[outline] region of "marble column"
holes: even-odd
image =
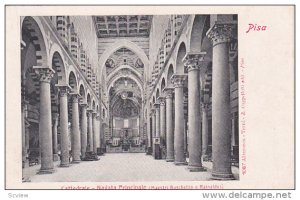
[[[184,149],[184,134],[185,136],[184,129],[184,114],[183,93],[183,87],[186,79],[186,75],[182,75],[174,74],[171,78],[171,80],[174,86],[175,94],[175,118],[174,139],[174,154],[175,159],[174,164],[177,165],[186,165],[186,159]]]
[[[100,152],[100,154],[102,154],[101,145],[102,141],[101,136],[102,135],[101,126],[102,122],[101,124],[101,113],[99,113],[97,117],[97,126],[98,132],[98,136],[97,140],[98,138],[98,143],[97,148],[99,148]]]
[[[60,105],[60,140],[61,154],[61,158],[60,167],[69,167],[69,145],[68,126],[68,94],[71,88],[67,85],[63,85],[65,86],[58,86],[59,91]]]
[[[93,133],[92,118],[92,114],[93,116],[92,110],[88,110],[88,150],[86,151],[92,152],[93,150]]]
[[[93,134],[93,152],[96,153],[97,153],[97,133],[98,135],[97,128],[97,118],[96,120],[97,116],[97,112],[95,111],[94,110],[92,117]]]
[[[209,30],[207,33],[208,38],[212,39],[213,45],[212,80],[212,114],[213,118],[212,123],[212,154],[213,164],[212,175],[212,179],[223,180],[227,180],[234,179],[231,168],[231,137],[230,96],[229,61],[229,43],[232,36],[232,31],[235,26],[234,24],[228,24],[220,22],[216,22]]]
[[[188,53],[184,58],[184,63],[187,68],[188,72],[188,127],[189,131],[188,140],[188,146],[189,158],[188,169],[193,172],[201,171],[205,171],[205,169],[202,165],[202,161],[201,157],[202,153],[202,136],[201,123],[200,100],[200,82],[199,78],[200,68],[199,62],[204,59],[205,53]]]
[[[160,129],[160,123],[161,125],[160,116],[160,104],[158,98],[155,104],[154,103],[155,109],[155,121],[156,119],[155,126],[155,140],[157,140],[157,143],[156,141],[153,147],[154,154],[154,158],[156,159],[161,159],[161,146],[160,146],[161,144],[160,135],[161,137],[160,132],[161,134]]]
[[[204,161],[208,161],[208,120],[207,115],[208,109],[208,105],[207,103],[203,103],[201,104],[202,108],[202,151],[203,159]]]
[[[80,137],[79,118],[79,109],[78,105],[79,95],[77,94],[72,94],[72,133],[72,157],[73,155],[72,163],[80,163],[81,144]]]
[[[54,113],[53,116],[53,125],[52,129],[53,143],[53,161],[59,161],[58,150],[58,145],[57,134],[57,130],[59,115],[58,113]]]
[[[29,174],[25,172],[27,171],[24,169],[29,167],[29,161],[27,157],[29,146],[29,132],[28,128],[30,125],[27,120],[27,104],[28,102],[24,100],[22,100],[21,106],[22,106],[21,110],[22,114],[22,119],[21,117],[22,123],[22,182],[30,182]]]
[[[159,139],[160,135],[160,103],[156,102],[158,103],[153,104],[155,105],[155,116],[156,114],[155,118],[156,120],[155,125],[156,123],[155,130],[155,137],[158,137]]]
[[[152,108],[152,154],[153,156],[155,152],[154,151],[154,145],[155,147],[154,143],[154,139],[156,135],[156,119],[155,108]]]
[[[151,155],[152,151],[152,144],[151,140],[152,142],[151,131],[151,126],[150,119],[151,117],[150,108],[147,113],[147,117],[146,115],[147,119],[147,150],[146,154],[149,155]]]
[[[232,137],[231,138],[231,144],[233,148],[236,144],[235,143],[235,120],[236,116],[235,113],[232,113],[231,124],[231,133]]]
[[[164,147],[165,146],[166,132],[166,106],[165,97],[159,97],[160,109],[160,133],[161,143]]]
[[[35,71],[39,77],[40,85],[40,102],[39,111],[40,115],[39,120],[39,133],[41,152],[41,167],[38,174],[48,174],[54,172],[53,155],[52,142],[52,134],[51,101],[50,82],[53,76],[54,72],[53,70],[47,67],[34,66]]]
[[[81,112],[82,116],[81,114],[81,152],[82,160],[85,156],[85,154],[87,150],[87,104],[85,103],[81,103],[83,104],[80,104],[82,109]]]
[[[166,95],[166,144],[167,150],[166,161],[169,162],[174,162],[174,126],[173,119],[174,121],[173,114],[173,93],[174,89],[172,88],[166,88],[165,87],[164,92]]]
[[[22,167],[25,168],[27,160],[27,156],[26,139],[26,113],[27,111],[26,106],[27,108],[25,101],[22,100],[21,107],[21,114],[22,114],[21,118],[22,122],[21,121],[22,125],[22,134],[21,132],[22,136]]]

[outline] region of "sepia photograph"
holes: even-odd
[[[290,189],[294,187],[294,165],[293,48],[293,7],[218,6],[164,7],[138,6],[134,7],[110,6],[8,6],[6,12],[7,61],[6,70],[7,101],[6,128],[6,187],[14,189],[140,189],[146,190],[159,189],[222,189],[273,188]],[[273,48],[270,36],[276,29],[275,39],[285,31],[286,37],[282,38],[278,48]],[[281,13],[282,22],[275,26],[275,13]],[[285,109],[279,110],[278,103],[281,99],[285,95]],[[285,55],[286,61],[275,57],[280,49]],[[255,15],[257,20],[249,20],[250,9]],[[285,62],[285,70],[277,71],[281,63]],[[285,88],[278,80],[286,77]],[[284,93],[277,97],[277,89]],[[258,43],[262,44],[256,49],[252,47]],[[279,167],[286,170],[278,172]],[[272,176],[276,181],[270,183]],[[7,112],[11,108],[16,112]],[[272,111],[267,109],[272,105]]]
[[[238,61],[237,15],[223,15],[126,15],[104,16],[25,16],[20,19],[22,32],[21,43],[22,131],[22,153],[23,181],[43,182],[54,181],[79,181],[83,182],[120,181],[201,181],[214,179],[221,180],[239,180],[238,87]]]

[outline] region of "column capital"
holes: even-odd
[[[214,25],[210,28],[206,34],[209,39],[213,42],[213,46],[214,46],[221,43],[231,42],[230,41],[234,36],[233,29],[236,29],[237,22],[222,22],[216,21]]]
[[[160,106],[164,106],[165,104],[165,99],[167,99],[163,96],[159,96],[161,97],[158,97]]]
[[[83,96],[80,95],[79,98],[79,105],[83,106],[83,104],[87,105],[87,104]]]
[[[78,103],[79,101],[80,95],[77,93],[70,93],[72,100],[73,103]]]
[[[59,84],[61,85],[58,84],[54,85],[58,88],[60,97],[62,97],[68,95],[71,90],[71,87],[67,84]]]
[[[205,60],[204,59],[204,58],[206,54],[206,52],[191,52],[187,53],[184,57],[182,61],[184,62],[184,66],[187,67],[188,72],[194,70],[200,70],[200,62]]]
[[[173,76],[172,74],[171,81],[175,88],[179,88],[184,86],[187,76],[188,75],[182,74],[174,74]]]
[[[93,112],[93,109],[92,109],[88,107],[87,109],[87,113],[90,114],[94,113]]]
[[[40,82],[43,82],[50,83],[51,80],[55,72],[54,70],[48,67],[38,66],[33,66],[33,68],[38,77]]]
[[[174,90],[175,89],[170,87],[166,87],[163,89],[163,93],[164,92],[166,97],[164,98],[168,99],[173,97]]]
[[[85,102],[81,102],[79,103],[81,107],[83,107],[87,108],[87,103]]]
[[[155,109],[159,109],[160,107],[160,101],[158,99],[155,104],[154,103]]]

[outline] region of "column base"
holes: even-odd
[[[60,159],[59,155],[57,154],[53,154],[53,161],[59,161]]]
[[[59,166],[59,167],[66,168],[70,166],[70,164],[68,163],[61,163]]]
[[[174,158],[166,158],[166,162],[174,162]]]
[[[80,160],[74,160],[73,159],[72,164],[79,164],[80,162]]]
[[[36,173],[40,175],[47,174],[51,174],[55,172],[55,170],[53,169],[41,169]]]
[[[22,181],[23,183],[26,182],[31,182],[30,178],[28,177],[22,177]]]
[[[152,155],[152,147],[147,147],[146,155]]]
[[[202,166],[188,166],[187,169],[191,172],[204,172],[208,170]]]
[[[177,166],[189,165],[188,164],[185,160],[184,162],[179,162],[175,161],[174,164]]]
[[[153,153],[154,159],[159,160],[157,159],[161,159],[161,150],[159,146],[159,144],[155,144],[153,149]]]
[[[235,179],[232,173],[224,174],[212,172],[211,179],[216,180],[235,180]]]

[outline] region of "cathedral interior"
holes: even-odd
[[[36,181],[109,181],[123,180],[152,180],[151,174],[158,180],[239,180],[238,60],[237,15],[202,15],[153,15],[85,16],[21,16],[21,50],[22,158],[23,182]],[[115,170],[126,171],[121,175]],[[98,176],[89,170],[97,170]]]

